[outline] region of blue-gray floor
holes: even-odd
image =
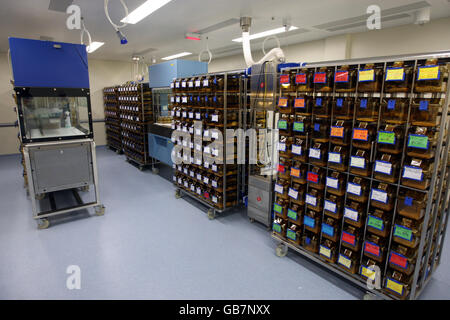
[[[141,172],[124,161],[124,157],[103,148],[98,148],[98,165],[102,200],[107,208],[105,216],[100,217],[81,214],[72,221],[59,223],[46,230],[38,231],[35,222],[31,217],[31,205],[24,192],[19,156],[4,156],[0,158],[0,299],[357,299],[362,297],[362,293],[351,285],[293,253],[289,253],[286,258],[278,258],[274,253],[276,245],[262,225],[250,223],[243,212],[238,212],[210,221],[204,213],[184,200],[174,199],[174,188],[169,182],[149,172]],[[421,297],[427,299],[450,299],[449,248],[448,242],[441,265]],[[81,290],[68,290],[66,286],[66,268],[70,265],[78,265],[81,269]]]

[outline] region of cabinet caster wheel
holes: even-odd
[[[39,219],[38,222],[38,229],[41,230],[47,229],[50,225],[50,221],[47,219]]]
[[[152,173],[156,175],[160,174],[159,173],[159,169],[154,167],[153,169],[152,167]]]
[[[215,211],[213,209],[209,209],[207,213],[209,220],[214,220],[215,218]]]
[[[43,200],[45,196],[45,194],[37,194],[36,196],[35,194],[35,199],[38,200]]]
[[[175,198],[178,199],[182,198],[181,197],[181,192],[178,190],[176,190],[175,194]]]
[[[103,216],[105,213],[105,207],[103,206],[99,206],[101,207],[97,207],[95,210],[95,214],[98,216]]]
[[[255,219],[253,218],[249,218],[249,221],[252,223],[256,222],[255,221]]]
[[[81,191],[84,192],[88,192],[89,190],[89,186],[83,186],[85,187],[81,187]]]
[[[139,169],[139,171],[144,171],[144,167],[140,166]]]
[[[121,154],[121,152],[118,148],[115,152],[117,153],[115,154]]]
[[[282,244],[279,244],[276,248],[276,255],[279,257],[284,257],[286,256],[288,251],[288,247]]]

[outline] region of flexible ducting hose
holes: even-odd
[[[127,23],[123,23],[120,25],[115,24],[110,17],[108,8],[109,2],[109,0],[104,0],[104,8],[105,14],[107,18],[110,23],[114,28],[117,32],[120,28],[127,26]],[[121,3],[125,11],[125,16],[128,16],[128,8],[124,1],[125,0],[120,0]]]

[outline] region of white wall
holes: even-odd
[[[358,58],[404,54],[411,54],[445,50],[450,50],[450,18],[436,20],[422,26],[411,24],[397,27],[352,34],[335,36],[320,40],[313,41],[282,47],[285,53],[288,62],[304,62],[308,61],[312,62]],[[214,59],[209,66],[209,72],[215,72],[236,69],[245,68],[245,63],[242,54],[224,58]],[[258,58],[260,53],[255,51],[256,58]]]
[[[131,80],[131,71],[132,73],[131,63],[127,62],[94,60],[89,60],[89,70],[91,94],[91,102],[94,120],[104,120],[103,95],[102,91],[104,87],[123,84],[125,82]],[[6,53],[0,53],[0,123],[13,123],[16,119],[16,115],[13,109],[15,103],[12,97],[12,86],[9,81],[11,77],[7,61]],[[0,154],[12,154],[18,152],[19,145],[17,137],[18,129],[9,127],[4,128],[0,127]],[[102,145],[106,144],[105,126],[103,122],[94,123],[94,137],[97,145]]]

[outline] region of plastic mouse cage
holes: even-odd
[[[366,290],[369,294],[388,299],[417,299],[439,265],[447,227],[449,191],[448,179],[449,151],[448,118],[450,51],[412,56],[398,56],[308,64],[304,67],[283,70],[279,76],[280,88],[277,111],[279,138],[278,146],[279,156],[277,179],[275,184],[273,238],[278,241],[277,254],[283,257],[290,248],[318,263]]]

